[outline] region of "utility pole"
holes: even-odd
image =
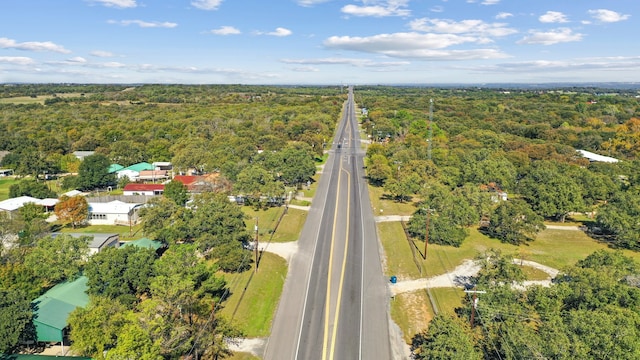
[[[428,209],[425,209],[426,213],[426,226],[425,241],[425,245],[423,259],[426,260],[427,256],[428,242],[429,236],[430,216],[430,209],[426,208]]]
[[[259,240],[258,231],[258,217],[256,217],[255,232],[255,261],[256,267],[255,265],[255,270],[256,274],[258,270],[259,254],[259,249],[258,244]]]
[[[473,300],[471,312],[470,323],[471,328],[473,328],[474,324],[475,315],[477,311],[477,307],[478,301],[477,294],[485,294],[486,292],[487,291],[470,290],[466,290],[463,292],[468,293],[473,293]]]

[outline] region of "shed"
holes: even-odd
[[[82,276],[75,280],[58,284],[32,302],[34,309],[34,317],[33,322],[36,329],[37,340],[40,342],[59,342],[63,344],[65,332],[68,325],[68,317],[70,313],[78,307],[85,307],[89,302],[89,298],[86,293],[88,277]]]

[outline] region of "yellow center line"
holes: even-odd
[[[323,347],[322,360],[326,359],[329,336],[328,337],[329,331],[330,307],[331,298],[330,294],[331,284],[331,279],[335,238],[336,226],[338,215],[339,204],[340,182],[341,177],[342,169],[340,168],[338,180],[338,188],[336,192],[336,205],[334,213],[334,220],[332,232],[330,252],[329,265],[327,275],[327,288],[325,302],[325,314],[323,343]]]
[[[345,232],[345,243],[342,267],[341,272],[337,300],[337,305],[334,317],[334,326],[332,335],[330,356],[329,359],[333,360],[334,356],[334,352],[336,341],[339,317],[342,295],[347,258],[348,251],[349,237],[349,223],[350,225],[349,215],[347,215],[347,220]],[[350,210],[350,192],[351,188],[350,183],[352,174],[348,173],[347,214],[349,214]]]

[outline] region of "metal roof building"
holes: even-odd
[[[78,307],[85,307],[89,302],[89,298],[86,293],[88,277],[82,276],[75,280],[59,284],[55,286],[32,302],[34,306],[34,317],[33,321],[36,329],[37,339],[40,342],[63,342],[65,329],[68,325],[68,317],[71,312]]]

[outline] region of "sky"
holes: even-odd
[[[640,82],[640,42],[639,38],[640,0],[326,0],[1,0],[0,5],[0,83],[135,83],[317,85],[439,84]]]

